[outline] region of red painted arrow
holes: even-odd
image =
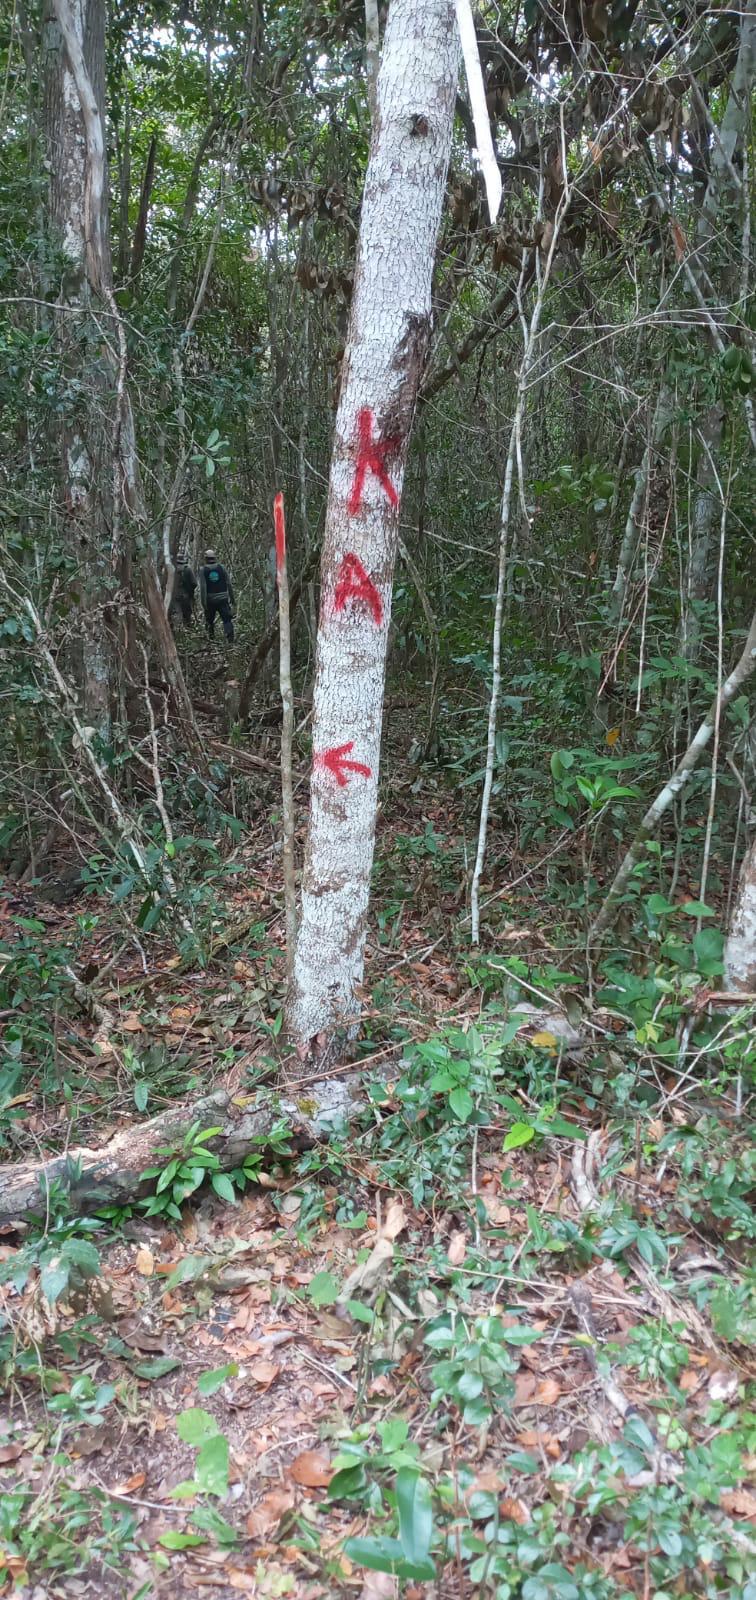
[[[347,774],[351,772],[366,778],[371,776],[371,769],[364,763],[347,759],[354,746],[354,741],[349,741],[337,747],[333,747],[323,752],[315,757],[315,764],[324,768],[333,776],[340,787],[346,787],[348,782]]]

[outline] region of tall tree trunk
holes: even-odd
[[[98,357],[110,406],[101,407],[106,416],[112,411],[112,425],[107,431],[107,469],[98,474],[97,483],[111,485],[111,557],[107,568],[111,580],[114,569],[128,570],[130,553],[121,531],[123,510],[142,530],[146,523],[133,417],[127,381],[127,346],[124,326],[113,293],[107,197],[107,168],[103,111],[105,89],[104,70],[104,8],[93,0],[52,0],[58,38],[64,49],[62,157],[72,228],[82,231],[83,249],[77,268],[85,296],[97,299],[106,310],[109,338],[98,335]],[[195,748],[202,749],[171,630],[155,631],[155,645],[182,724],[190,730]],[[91,15],[93,77],[87,60],[88,18],[83,9],[87,4]],[[149,599],[153,576],[151,559],[147,551],[143,578]],[[102,626],[90,644],[94,659],[104,633]],[[76,132],[76,140],[68,136],[68,122]],[[73,115],[78,107],[80,122]]]
[[[115,123],[116,159],[118,171],[119,192],[118,207],[118,245],[116,270],[118,283],[122,285],[128,273],[130,237],[129,217],[131,192],[131,107],[128,92],[124,98],[122,125],[116,111],[113,119]]]
[[[686,590],[680,629],[680,651],[687,661],[697,661],[701,640],[701,607],[712,595],[715,564],[713,536],[718,520],[720,501],[715,468],[722,437],[724,417],[724,408],[718,402],[710,407],[700,429],[700,450],[690,524]]]
[[[629,579],[639,539],[650,482],[657,461],[660,446],[673,415],[674,397],[665,380],[659,391],[649,437],[641,462],[636,470],[634,486],[618,557],[617,571],[612,591],[610,610],[614,619],[618,621],[623,612]]]
[[[323,555],[314,710],[310,824],[303,886],[301,923],[288,1010],[288,1025],[301,1055],[325,1049],[343,1026],[354,1025],[358,1014],[375,832],[385,666],[402,484],[415,405],[428,346],[432,274],[450,151],[459,57],[453,0],[393,0],[383,44],[372,145],[365,186],[350,324],[333,445]]]
[[[155,133],[150,142],[140,194],[140,200],[131,253],[131,276],[133,281],[138,278],[143,263],[146,246],[150,204],[153,190],[158,139]]]
[[[740,266],[732,253],[722,256],[721,219],[739,206],[738,177],[733,160],[747,139],[756,59],[756,2],[748,0],[741,13],[739,50],[720,127],[714,133],[711,144],[709,177],[696,228],[696,248],[693,274],[702,280],[704,294],[713,287],[723,306],[738,301]],[[724,409],[719,402],[709,406],[700,428],[701,449],[691,519],[686,606],[681,625],[681,652],[690,662],[696,660],[700,644],[700,606],[710,595],[714,569],[713,538],[719,502],[716,468],[723,433]]]
[[[88,184],[85,118],[59,22],[52,6],[46,11],[43,31],[45,128],[49,174],[49,214],[52,236],[66,257],[57,302],[56,337],[67,393],[58,436],[62,498],[68,519],[71,543],[79,565],[76,589],[79,596],[81,671],[84,720],[104,740],[109,739],[113,668],[108,606],[113,580],[110,546],[112,522],[112,478],[107,421],[113,374],[109,369],[102,336],[92,318],[92,258],[97,255],[97,274],[103,276],[103,248],[107,240],[107,195],[105,184]],[[105,78],[104,8],[97,0],[71,0],[71,26],[95,96],[96,133],[104,147],[103,103]]]

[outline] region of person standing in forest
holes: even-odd
[[[232,583],[226,569],[219,560],[214,550],[208,549],[205,553],[205,563],[200,571],[200,595],[205,617],[208,636],[212,638],[214,634],[215,616],[220,615],[225,637],[228,643],[232,643],[234,639],[233,611],[235,606],[235,600]]]
[[[176,566],[176,579],[173,602],[171,606],[172,619],[180,615],[186,627],[190,627],[192,622],[194,598],[197,587],[197,581],[186,556],[182,554],[178,558]]]

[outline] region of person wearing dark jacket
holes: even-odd
[[[216,614],[220,616],[226,640],[230,643],[234,640],[233,610],[235,603],[233,588],[228,574],[213,550],[209,549],[205,554],[205,563],[200,571],[200,595],[205,617],[208,636],[213,637]]]
[[[191,625],[194,601],[194,595],[197,588],[197,582],[191,567],[185,559],[179,558],[176,569],[176,576],[173,601],[171,609],[174,614],[178,611],[187,627]]]

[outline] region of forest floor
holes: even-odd
[[[470,954],[463,918],[465,841],[453,829],[449,791],[394,777],[390,822],[381,822],[362,1066],[382,1065],[364,1120],[326,1145],[293,1155],[283,1139],[260,1157],[232,1198],[205,1182],[174,1216],[129,1207],[94,1226],[59,1209],[52,1240],[62,1256],[72,1240],[98,1246],[99,1276],[55,1294],[33,1226],[1,1229],[4,1399],[0,1416],[0,1593],[116,1598],[190,1594],[431,1599],[605,1600],[700,1595],[756,1597],[755,1309],[749,1251],[756,1229],[741,1028],[706,1013],[705,986],[658,975],[657,958],[628,957],[624,988],[610,969],[590,992],[566,915],[544,912],[556,861],[511,859],[484,953]],[[184,962],[169,939],[152,938],[148,954],[88,898],[54,906],[44,888],[8,891],[0,908],[3,948],[20,950],[14,1016],[40,1067],[2,1107],[5,1160],[102,1141],[125,1123],[226,1082],[241,1092],[275,1073],[281,1056],[282,936],[275,830],[261,803],[259,827],[229,852],[233,867],[207,926],[205,969]],[[71,952],[117,1020],[104,1048],[51,972],[33,966],[39,943]]]

